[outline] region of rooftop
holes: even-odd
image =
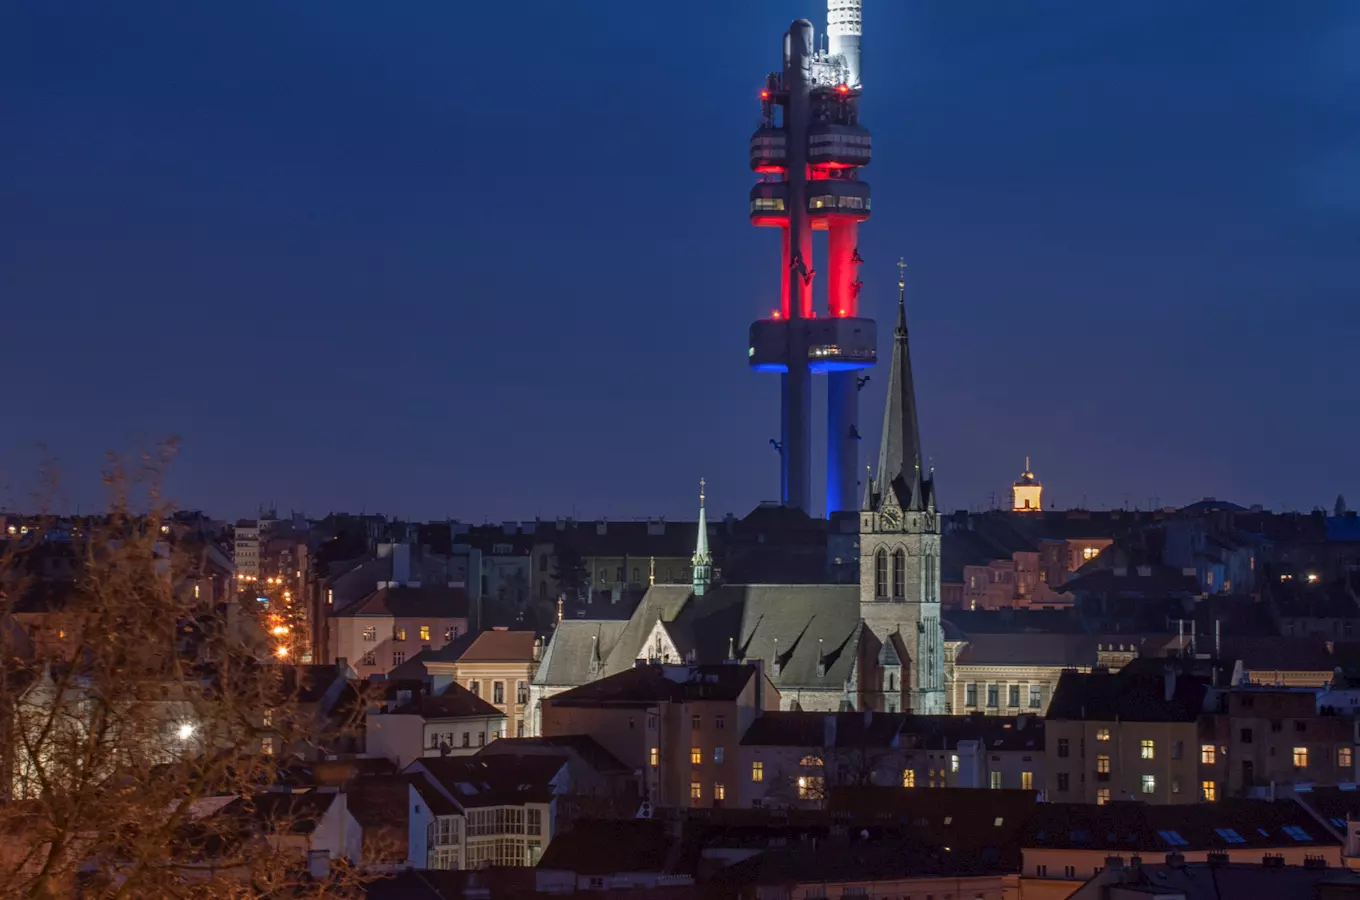
[[[630,669],[553,696],[544,702],[557,706],[633,705],[648,706],[662,701],[681,702],[736,700],[758,670],[756,666],[735,664],[679,665],[641,662]]]
[[[382,616],[402,618],[427,618],[434,619],[467,618],[470,605],[469,597],[465,588],[431,585],[423,586],[382,587],[333,615],[339,617],[368,616]]]
[[[1214,803],[1155,805],[1131,802],[1114,802],[1103,805],[1062,803],[1039,804],[1023,835],[1024,847],[1076,849],[1153,853],[1336,846],[1339,842],[1299,803],[1293,800],[1251,800],[1228,798]]]
[[[554,781],[567,763],[566,756],[535,754],[481,754],[467,757],[430,757],[416,760],[406,769],[407,773],[423,771],[438,788],[464,808],[551,802],[555,791]]]
[[[537,637],[534,631],[512,631],[504,629],[492,629],[481,633],[462,654],[458,661],[466,663],[475,662],[516,662],[531,663],[534,659],[534,650]]]

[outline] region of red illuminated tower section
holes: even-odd
[[[859,170],[870,160],[870,135],[859,123],[859,62],[860,0],[829,0],[830,51],[813,52],[813,26],[806,20],[794,21],[784,39],[784,69],[768,76],[761,94],[761,122],[750,141],[750,164],[760,179],[750,192],[750,218],[754,225],[781,228],[781,291],[779,308],[750,326],[749,361],[754,370],[781,372],[781,479],[784,504],[811,512],[811,374],[828,374],[826,513],[858,507],[858,371],[876,362],[876,329],[874,321],[859,316],[858,224],[870,216],[869,185],[859,179]],[[812,233],[815,229],[828,232],[826,273],[819,273],[813,263]],[[826,283],[826,309],[819,314],[812,300],[816,282]]]

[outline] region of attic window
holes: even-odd
[[[1188,842],[1176,831],[1172,830],[1164,830],[1158,832],[1159,836],[1168,844],[1172,846],[1187,846]]]
[[[1003,817],[997,816],[994,821],[994,827],[1001,827],[1003,823]]]
[[[1311,835],[1299,826],[1290,825],[1282,828],[1285,834],[1298,841],[1313,841]]]
[[[952,824],[952,815],[946,815],[943,820],[943,824],[948,825]]]
[[[1246,843],[1245,839],[1236,830],[1229,828],[1215,828],[1217,834],[1230,844],[1235,844]]]

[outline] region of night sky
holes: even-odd
[[[319,516],[332,509],[458,519],[691,515],[701,474],[714,511],[742,513],[777,494],[778,378],[746,369],[746,326],[778,304],[777,232],[747,224],[747,148],[763,74],[778,66],[782,31],[799,15],[825,26],[818,0],[497,2],[43,2],[9,3],[0,15],[0,354],[7,392],[0,424],[0,505],[24,505],[42,444],[61,462],[69,505],[94,503],[102,454],[177,433],[184,442],[170,485],[176,501],[224,516],[248,515],[261,500]],[[864,123],[874,131],[873,219],[861,229],[865,312],[880,319],[885,355],[899,255],[908,258],[908,305],[924,438],[945,508],[986,506],[1020,473],[1027,452],[1057,507],[1188,503],[1205,495],[1295,509],[1360,497],[1356,473],[1360,256],[1360,5],[1348,0],[1100,3],[866,0]],[[864,392],[864,459],[876,455],[885,373]],[[818,386],[815,472],[821,468],[823,386]]]

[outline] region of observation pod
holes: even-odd
[[[753,171],[765,173],[785,171],[787,163],[787,137],[784,129],[771,126],[762,126],[750,138],[750,166]]]
[[[868,219],[870,214],[870,188],[866,182],[846,179],[819,179],[808,182],[808,210],[813,230],[826,230],[834,221],[862,222]]]
[[[839,317],[788,320],[775,318],[758,320],[750,325],[748,353],[749,364],[753,370],[767,372],[788,372],[789,328],[801,329],[808,368],[816,373],[853,371],[873,366],[876,361],[876,324],[871,318]]]
[[[750,192],[750,219],[753,225],[768,227],[788,227],[788,209],[789,187],[787,182],[762,182],[755,185]]]
[[[870,164],[872,140],[869,130],[860,126],[823,122],[810,127],[808,141],[808,161],[813,167],[829,169],[862,167]],[[754,161],[754,141],[753,137],[752,157]]]

